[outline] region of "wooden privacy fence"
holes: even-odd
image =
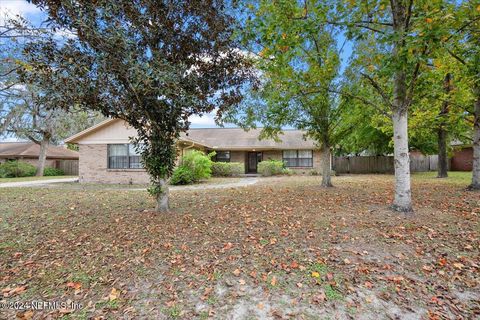
[[[56,164],[56,168],[60,169],[64,171],[65,175],[72,175],[77,176],[79,172],[79,161],[77,160],[57,160]]]
[[[333,169],[338,173],[351,173],[355,174],[372,173],[394,173],[394,160],[393,156],[353,156],[351,157],[335,157],[333,163]],[[410,170],[413,172],[424,172],[437,170],[438,160],[438,155],[432,155],[428,156],[416,154],[410,154]]]

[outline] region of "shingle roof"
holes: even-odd
[[[228,149],[230,150],[239,149],[312,149],[317,148],[313,140],[304,138],[305,132],[298,130],[285,130],[279,136],[280,141],[277,142],[272,139],[259,140],[261,129],[253,129],[246,131],[240,128],[201,128],[197,129],[190,129],[187,134],[182,134],[182,138],[189,139],[213,149]]]
[[[315,149],[316,145],[313,140],[304,138],[305,131],[297,130],[285,130],[279,136],[280,141],[276,142],[272,139],[259,140],[261,129],[253,129],[246,131],[240,128],[192,128],[186,133],[181,134],[180,140],[192,142],[198,145],[202,145],[208,148],[228,150],[267,149]],[[77,143],[83,137],[95,134],[96,131],[113,124],[117,121],[124,121],[119,119],[108,119],[100,123],[76,134],[64,141],[70,143]]]
[[[39,157],[40,150],[40,146],[32,142],[6,142],[4,143],[0,143],[0,158],[14,157],[37,158]],[[64,148],[64,147],[50,145],[47,149],[47,159],[78,159],[79,157],[78,152]]]

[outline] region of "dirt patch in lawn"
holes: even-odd
[[[159,215],[148,210],[155,205],[146,193],[126,190],[72,190],[23,188],[0,190],[0,288],[5,302],[37,300],[52,301],[72,301],[83,304],[80,310],[1,311],[0,318],[17,316],[86,319],[97,317],[133,319],[210,318],[225,319],[307,319],[328,318],[351,319],[411,319],[474,318],[480,315],[479,233],[480,195],[465,191],[463,185],[414,179],[413,185],[416,213],[412,216],[397,214],[386,209],[393,195],[391,176],[343,176],[334,178],[335,188],[326,190],[319,187],[320,177],[295,177],[263,178],[255,185],[237,189],[176,191],[172,193],[173,212]]]

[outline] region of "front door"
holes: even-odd
[[[247,155],[247,173],[257,173],[257,166],[260,161],[262,161],[262,153],[260,152],[248,152]]]

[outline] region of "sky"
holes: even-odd
[[[40,25],[46,19],[46,15],[34,5],[24,0],[0,0],[0,24],[5,18],[5,14],[12,15],[18,15],[22,16],[28,20],[34,25]],[[192,128],[207,128],[216,127],[213,113],[209,114],[206,114],[202,116],[192,116],[189,118]],[[350,44],[347,43],[342,54],[342,70],[344,68],[352,50]],[[338,40],[341,45],[344,39],[341,35]],[[230,124],[225,126],[231,126]]]

